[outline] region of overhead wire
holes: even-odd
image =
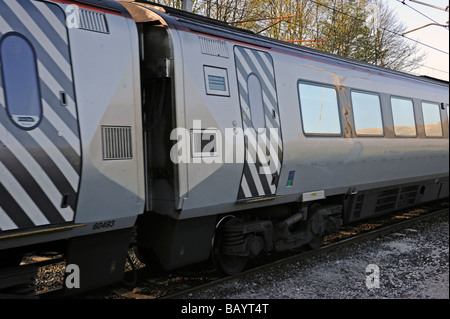
[[[441,53],[448,55],[450,53],[440,49],[425,43],[409,37],[383,27],[379,26],[378,28],[384,31],[395,35],[416,43],[423,46]],[[356,17],[348,13],[343,12],[336,8],[319,2],[315,0],[307,0],[316,4],[326,8],[336,13],[341,14],[358,21],[365,22],[365,21],[358,17]],[[215,3],[210,0],[200,0],[216,6],[230,9],[236,9],[229,6],[215,2]],[[422,13],[420,13],[432,21],[434,20]],[[405,4],[419,13],[421,12],[406,4]],[[405,2],[402,0],[395,0],[401,2]]]
[[[449,53],[437,48],[419,41],[403,35],[399,33],[385,28],[380,26],[379,29],[380,29],[387,32],[404,38],[417,43],[424,46],[442,53],[449,55]],[[321,3],[316,1],[317,0],[307,0],[319,5],[328,8],[328,9],[351,18],[362,22],[366,22],[365,21],[357,17],[352,16],[352,15],[341,11],[337,9]]]
[[[415,8],[409,5],[404,1],[406,0],[395,0],[400,3],[401,3],[414,11],[425,17],[431,21],[437,24],[441,24],[440,23],[433,19],[428,16],[422,12]]]

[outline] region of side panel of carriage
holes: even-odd
[[[18,231],[35,227],[68,223],[74,221],[80,179],[81,159],[80,137],[67,31],[65,24],[65,14],[57,5],[35,1],[22,1],[6,0],[0,2],[0,197],[0,233],[7,231]]]

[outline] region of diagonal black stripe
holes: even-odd
[[[80,174],[81,161],[80,157],[70,145],[63,137],[58,136],[58,132],[48,120],[45,116],[40,123],[39,127],[42,131],[48,138],[50,136],[54,138],[49,138],[52,142],[59,150],[74,169],[79,176]]]
[[[245,62],[250,68],[252,73],[254,73],[258,78],[260,82],[262,89],[269,100],[268,103],[270,104],[269,106],[264,98],[263,101],[263,109],[265,116],[265,121],[269,120],[271,122],[266,126],[275,127],[280,127],[278,112],[278,104],[276,100],[277,96],[273,97],[269,90],[267,83],[263,79],[253,63],[250,59],[246,51],[242,49],[237,49],[244,57]],[[242,87],[248,83],[240,83],[243,81],[238,81],[238,87],[241,98],[251,107],[248,95]],[[247,73],[241,61],[241,58],[236,58],[236,67],[238,71],[242,76],[246,80],[250,73]],[[276,119],[273,119],[273,115],[270,110],[274,109],[276,113]],[[276,91],[273,80],[271,84],[276,95]],[[262,60],[260,63],[264,63]]]
[[[64,12],[56,5],[48,3],[38,3],[34,2],[34,5],[26,4],[26,10],[40,28],[47,36],[64,57],[65,55],[65,47],[67,47],[67,34],[64,40],[54,28],[58,27],[64,28],[64,32],[66,32],[65,23],[66,18]],[[60,26],[53,26],[39,9],[42,6],[46,6],[49,10],[53,12],[57,18],[61,22]]]
[[[4,107],[0,103],[0,122],[17,140],[28,152],[40,166],[52,181],[61,194],[76,194],[77,190],[73,189],[70,183],[64,174],[55,163],[42,148],[41,146],[34,141],[27,132],[21,130],[15,127],[9,119]],[[72,161],[77,168],[76,171],[80,175],[80,157],[76,154],[71,156],[76,156],[77,158]],[[52,133],[57,135],[56,130]],[[70,152],[74,153],[73,150]]]
[[[250,54],[254,55],[253,54],[251,49],[241,49],[239,51],[243,57],[245,61],[251,70],[251,72],[256,74],[259,77],[261,84],[262,87],[270,101],[271,105],[277,107],[277,105],[276,96],[272,96],[268,85],[272,86],[274,92],[276,93],[275,83],[274,82],[273,77],[269,77],[269,83],[263,80],[264,78],[260,73],[258,69],[254,64],[253,59],[252,61],[249,55]],[[261,63],[263,63],[262,60]]]
[[[251,193],[251,197],[258,197],[259,195],[256,185],[254,181],[248,165],[248,163],[244,163],[244,167],[243,176],[245,176],[249,189]]]
[[[2,208],[15,224],[20,228],[25,228],[34,227],[35,225],[18,204],[6,189],[0,181],[0,199],[1,197],[0,205]]]
[[[75,136],[79,137],[78,123],[76,118],[70,113],[66,107],[61,105],[60,97],[58,92],[48,86],[46,82],[41,79],[40,81],[41,95],[42,97],[52,109],[55,113],[65,124],[72,132]],[[66,90],[67,92],[71,90]]]
[[[51,224],[66,222],[39,185],[30,174],[28,171],[10,151],[8,148],[4,147],[0,155],[0,160],[3,164],[11,173],[40,210],[44,214]]]

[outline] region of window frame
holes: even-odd
[[[425,138],[443,138],[444,136],[443,123],[441,111],[441,107],[440,103],[426,100],[421,100],[421,102],[420,106],[423,122],[424,134]],[[427,135],[426,127],[425,118],[423,107],[424,103],[435,105],[437,106],[437,110],[438,110],[437,114],[439,115],[440,123],[440,135]]]
[[[203,73],[205,84],[205,91],[207,95],[212,96],[230,97],[230,91],[228,75],[228,69],[223,67],[214,66],[205,64],[203,67]],[[214,76],[224,78],[225,90],[219,90],[211,88],[209,78],[209,76]]]
[[[402,97],[404,96],[391,95],[389,100],[390,106],[390,110],[392,118],[392,121],[393,127],[392,127],[394,135],[397,138],[418,138],[418,133],[416,115],[416,111],[414,105],[414,101],[412,98]],[[393,110],[393,106],[392,101],[393,99],[410,101],[411,103],[414,122],[415,134],[413,135],[397,135],[395,129],[395,122]]]
[[[39,119],[31,126],[23,126],[18,123],[13,117],[10,110],[11,109],[10,104],[8,101],[8,94],[6,76],[4,67],[1,68],[0,77],[1,75],[2,80],[4,95],[6,112],[11,122],[17,127],[22,130],[30,131],[38,127],[41,122],[43,118],[43,114],[42,95],[40,84],[40,80],[38,68],[38,63],[36,51],[32,43],[27,37],[20,33],[12,31],[4,34],[0,40],[0,64],[4,64],[3,58],[4,58],[1,52],[5,39],[13,36],[21,38],[28,46],[32,54],[33,60],[33,71],[34,73],[37,92],[37,101],[39,109],[37,117]],[[16,114],[13,115],[16,116]]]
[[[383,110],[381,97],[379,93],[357,89],[350,89],[350,101],[352,109],[353,125],[354,125],[355,133],[357,137],[375,137],[380,138],[385,137],[385,128],[383,114]],[[358,134],[357,132],[355,116],[355,106],[353,102],[353,98],[352,93],[356,93],[368,95],[375,96],[378,98],[378,106],[381,122],[381,127],[382,133],[380,134]]]
[[[297,82],[297,95],[299,104],[300,118],[302,126],[302,131],[304,136],[311,137],[343,137],[344,132],[342,124],[341,105],[339,97],[339,92],[336,86],[319,82],[308,81],[299,79]],[[336,97],[336,102],[338,118],[339,128],[339,133],[311,133],[305,132],[304,120],[300,90],[300,84],[310,85],[311,86],[315,86],[332,89],[335,91]]]

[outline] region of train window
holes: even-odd
[[[260,80],[256,74],[252,73],[248,77],[247,81],[248,93],[251,115],[251,119],[254,129],[258,130],[258,129],[266,127],[265,123],[265,119],[263,97],[262,88]]]
[[[227,73],[227,69],[208,66],[204,66],[204,74],[205,78],[206,92],[208,95],[229,96],[228,80]]]
[[[7,112],[14,124],[20,128],[26,130],[30,130],[34,128],[38,125],[42,115],[42,107],[39,86],[37,71],[37,66],[35,53],[29,41],[24,37],[17,33],[12,32],[4,36],[0,44],[0,55],[2,68],[2,76],[3,80]]]
[[[407,99],[403,98],[399,98],[391,97],[391,106],[393,118],[394,126],[394,132],[396,136],[415,137],[417,133],[416,132],[416,127],[414,113],[413,104],[412,100]]]
[[[320,85],[303,83],[298,83],[299,90],[301,114],[304,133],[306,134],[341,135],[341,129],[338,108],[337,94],[335,88]]]
[[[351,94],[353,114],[354,118],[356,133],[357,135],[366,136],[383,136],[384,132],[381,111],[380,100],[378,95],[376,94],[357,92],[352,91]]]
[[[439,104],[438,103],[422,102],[422,111],[424,123],[425,133],[426,137],[440,137],[444,134],[442,132],[442,127],[441,120]]]

